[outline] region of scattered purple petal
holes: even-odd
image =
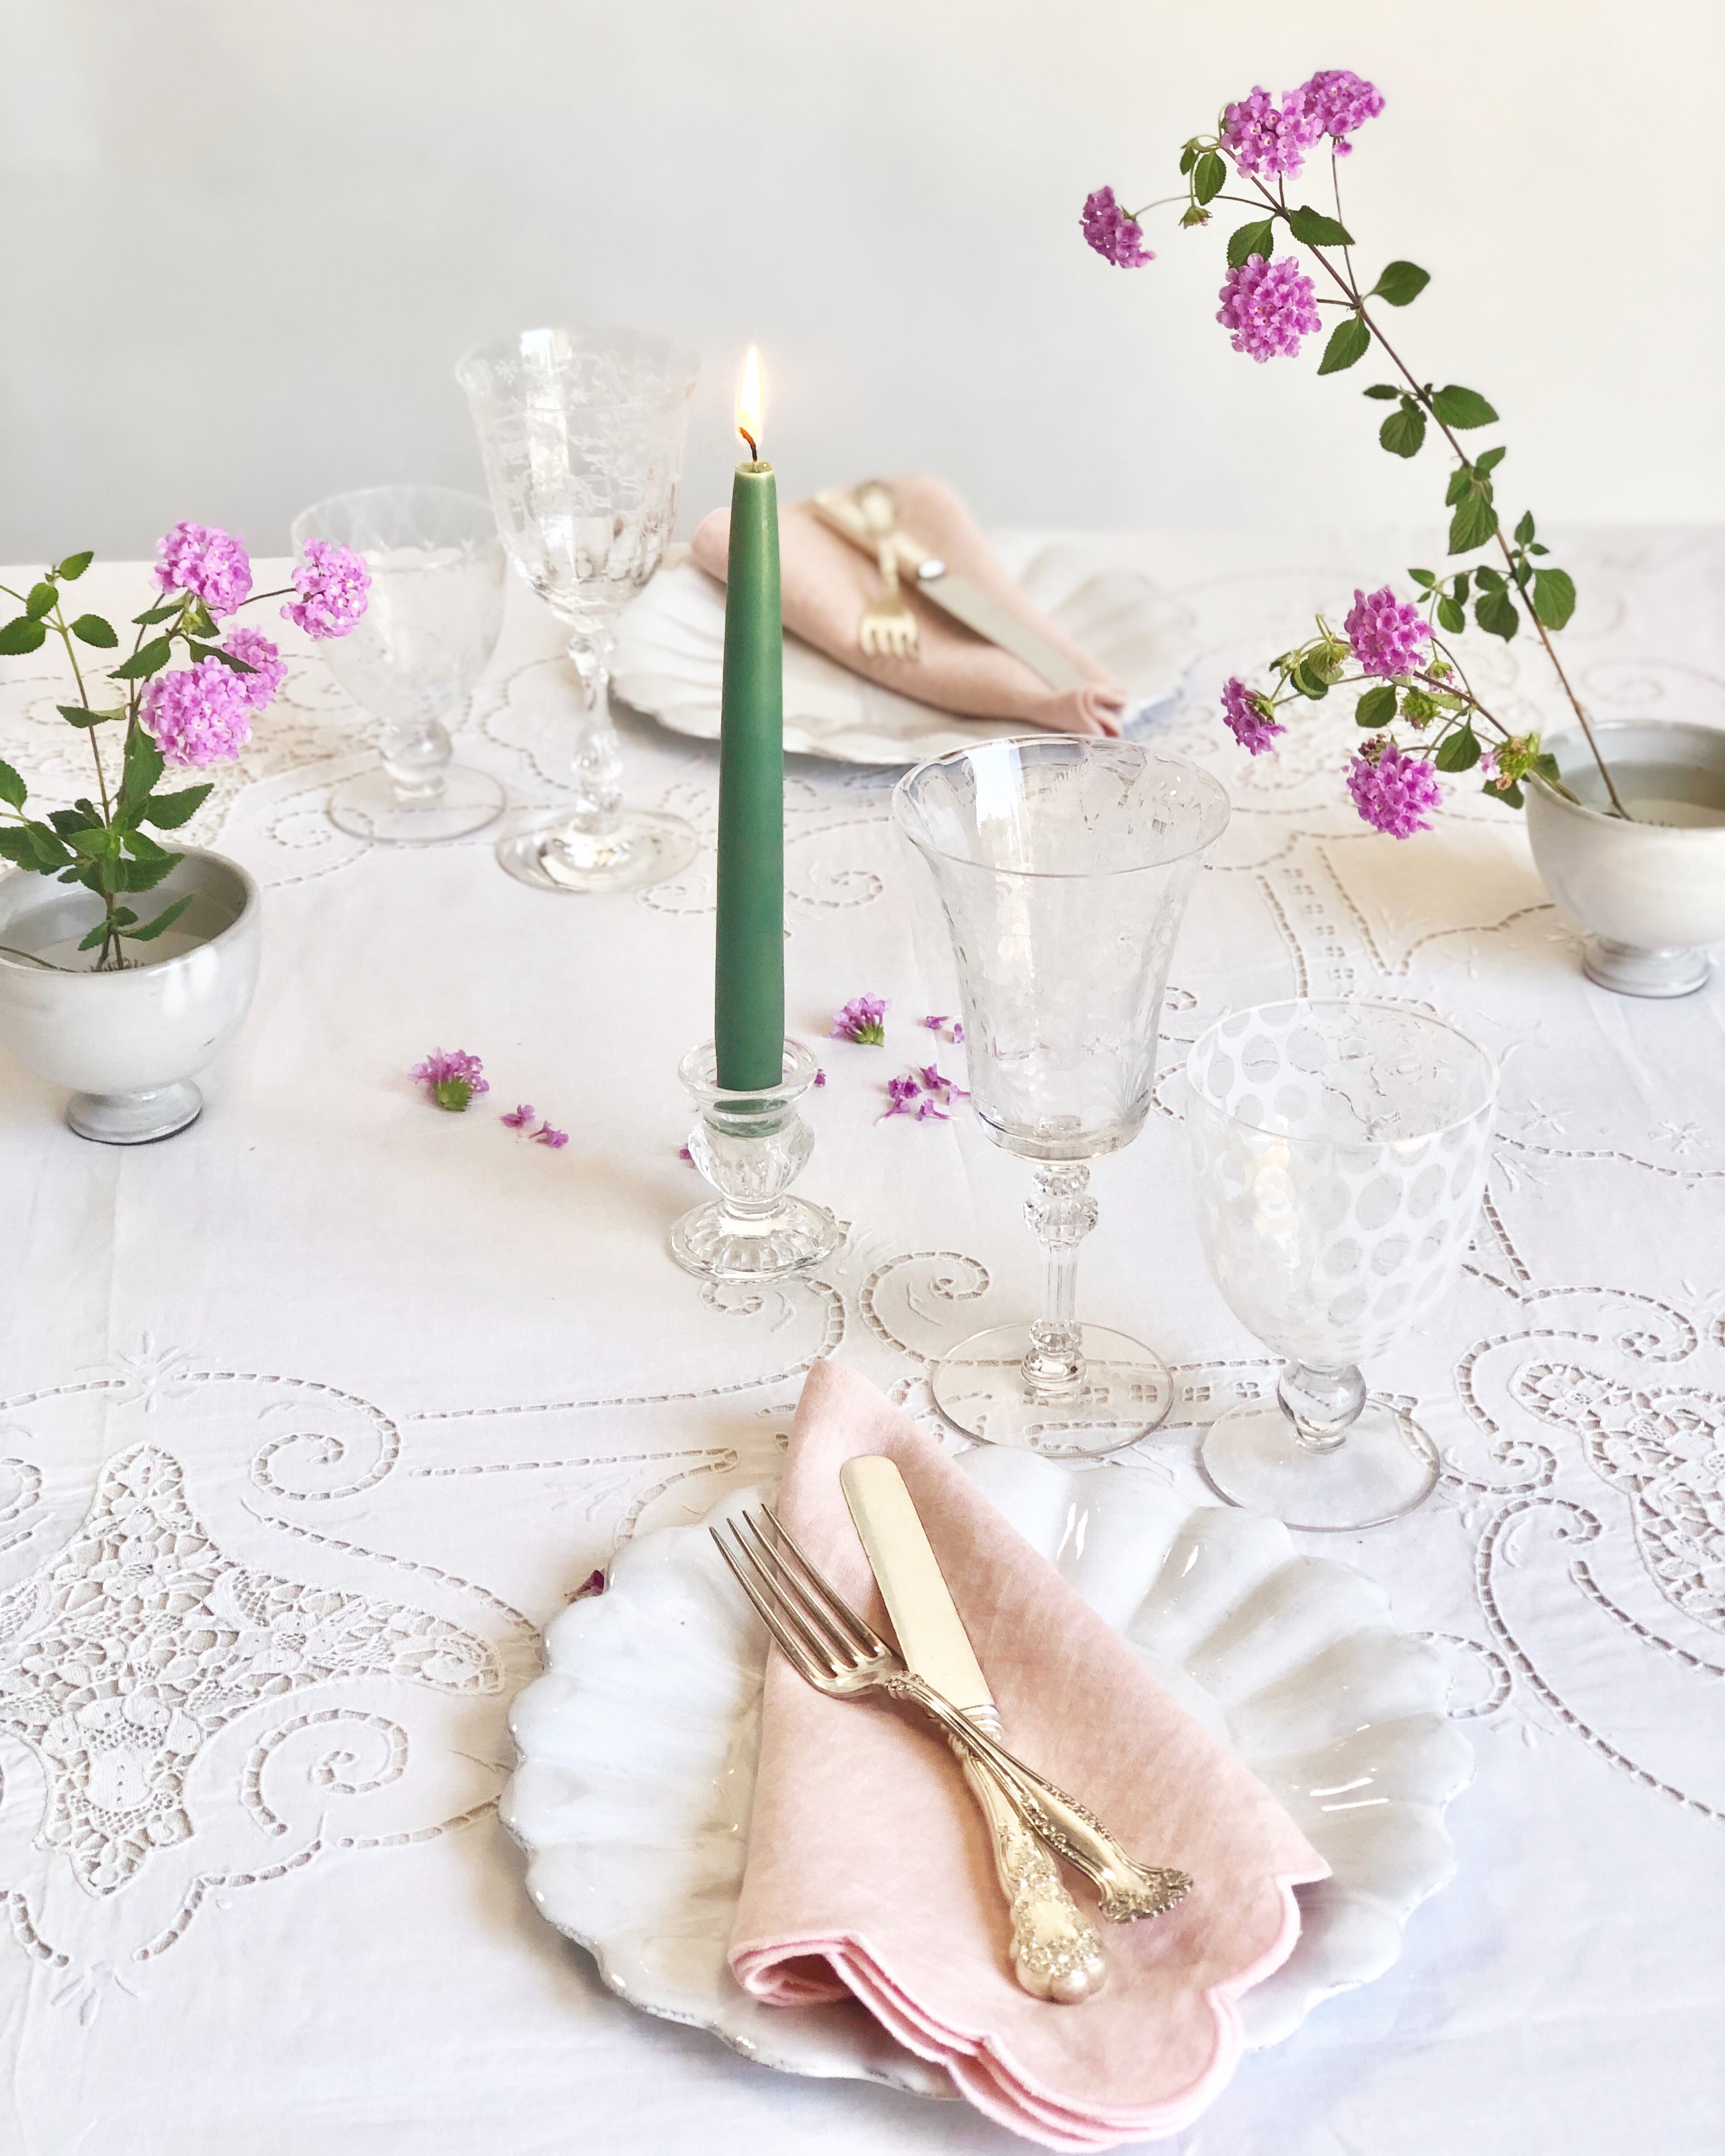
[[[933,1097],[925,1097],[919,1104],[916,1110],[916,1119],[920,1121],[934,1119],[950,1122],[950,1118]]]
[[[919,1082],[913,1075],[906,1074],[886,1081],[889,1106],[879,1120],[911,1112],[911,1105],[917,1098],[921,1091]]]
[[[852,998],[834,1016],[829,1037],[862,1045],[884,1045],[885,1038],[884,1019],[890,1000],[878,996],[863,995]]]
[[[464,1112],[474,1096],[490,1091],[489,1082],[484,1078],[481,1058],[463,1051],[444,1051],[439,1048],[410,1071],[409,1077],[427,1086],[434,1105],[450,1112]]]
[[[517,1130],[523,1129],[533,1120],[536,1111],[531,1104],[519,1104],[514,1111],[503,1115],[501,1120],[505,1126]]]
[[[531,1142],[542,1144],[552,1149],[562,1149],[568,1142],[567,1132],[555,1129],[547,1120],[531,1135]]]
[[[570,1598],[572,1602],[603,1594],[606,1590],[608,1583],[603,1568],[595,1568]]]
[[[679,1148],[679,1158],[693,1168],[696,1163],[690,1147],[686,1143]]]
[[[824,1088],[827,1083],[827,1077],[824,1068],[818,1066],[813,1081],[814,1087]]]

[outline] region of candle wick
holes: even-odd
[[[739,425],[738,431],[747,443],[750,449],[752,459],[759,462],[758,449],[755,438],[744,428]]]

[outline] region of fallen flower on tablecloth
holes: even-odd
[[[963,1045],[964,1030],[962,1020],[945,1014],[928,1014],[919,1022],[925,1029],[941,1034],[954,1045]]]
[[[886,1082],[889,1105],[878,1121],[897,1116],[909,1116],[916,1120],[951,1120],[947,1111],[954,1098],[969,1098],[969,1094],[941,1073],[933,1064],[905,1072]]]
[[[518,1104],[515,1110],[503,1115],[501,1120],[506,1127],[517,1130],[525,1129],[532,1121],[536,1111],[531,1104]]]
[[[474,1096],[490,1091],[489,1082],[484,1078],[481,1058],[464,1051],[444,1051],[439,1048],[408,1073],[411,1078],[427,1086],[434,1104],[449,1112],[465,1112]]]
[[[884,1019],[890,1000],[878,996],[861,995],[853,998],[834,1014],[829,1037],[862,1045],[885,1045]]]
[[[539,1129],[531,1133],[531,1142],[543,1145],[552,1149],[560,1149],[567,1144],[567,1133],[553,1127],[547,1120],[542,1122]]]

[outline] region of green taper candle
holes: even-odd
[[[776,1086],[782,1080],[784,1037],[783,664],[778,512],[773,467],[758,457],[758,375],[757,354],[751,350],[739,403],[739,427],[752,453],[735,471],[729,534],[720,767],[715,1029],[718,1084],[732,1091]]]

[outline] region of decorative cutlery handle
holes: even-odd
[[[1048,1848],[1078,1869],[1097,1890],[1102,1917],[1111,1922],[1158,1916],[1182,1902],[1194,1883],[1190,1875],[1177,1868],[1144,1866],[1133,1861],[1095,1815],[1004,1748],[990,1733],[912,1673],[883,1679],[889,1693],[921,1704],[951,1738],[992,1769],[1000,1785],[1014,1798],[1024,1822]]]
[[[1019,1984],[1034,1996],[1065,2004],[1079,2004],[1101,1989],[1106,1979],[1106,1964],[1099,1934],[1061,1883],[1056,1865],[1028,1825],[1014,1797],[992,1769],[957,1737],[948,1740],[988,1825],[998,1875],[1009,1904],[1012,1929],[1009,1954]]]

